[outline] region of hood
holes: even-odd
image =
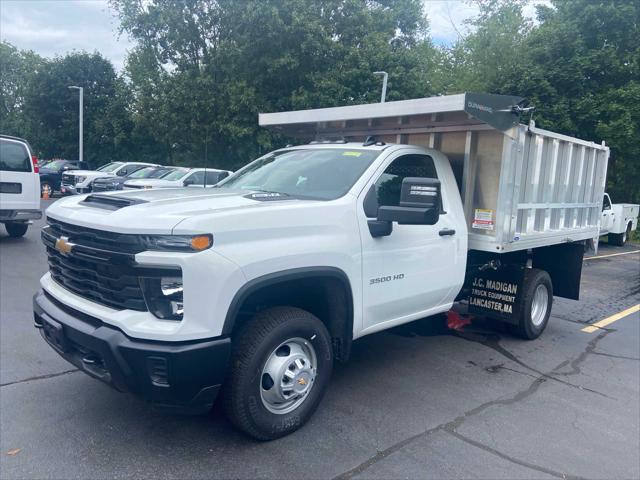
[[[79,176],[105,177],[111,176],[115,176],[115,174],[110,173],[106,172],[91,170],[69,170],[64,172],[64,174],[69,174]]]
[[[120,177],[115,175],[112,175],[108,176],[101,176],[95,179],[93,183],[109,183],[107,184],[116,183],[123,183],[127,180],[126,177]]]
[[[310,200],[299,200],[292,197],[284,197],[277,199],[270,198],[266,200],[252,198],[252,194],[259,198],[260,194],[253,194],[246,191],[175,188],[177,189],[138,190],[120,191],[76,196],[64,198],[54,203],[47,209],[46,214],[60,221],[92,228],[123,233],[171,234],[175,226],[186,219],[213,214],[223,211],[229,213],[235,210],[263,209],[303,202],[315,202]],[[113,202],[120,204],[114,207]]]

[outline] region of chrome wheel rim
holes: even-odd
[[[317,358],[315,350],[308,340],[296,337],[282,342],[268,357],[263,368],[260,380],[260,392],[263,405],[271,412],[275,414],[286,414],[298,408],[308,397],[314,385],[317,372]]]
[[[627,232],[626,230],[623,234],[623,243],[626,243],[627,237]]]
[[[539,284],[536,288],[533,297],[531,309],[531,321],[534,326],[537,327],[541,326],[546,316],[549,301],[548,296],[548,288],[543,284]]]

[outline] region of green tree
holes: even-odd
[[[20,109],[25,127],[25,135],[42,158],[59,157],[78,158],[78,92],[67,88],[71,85],[84,87],[84,157],[93,167],[112,160],[128,159],[132,146],[129,140],[132,127],[127,108],[127,87],[123,80],[118,78],[111,63],[97,53],[71,53],[45,62],[38,70],[27,76],[23,102]]]
[[[479,15],[466,21],[473,31],[454,44],[449,51],[448,80],[448,90],[457,92],[472,91],[502,93],[505,77],[518,70],[526,53],[525,45],[533,24],[523,14],[523,8],[528,0],[476,0],[468,2],[478,5],[480,9]]]
[[[176,162],[202,162],[205,143],[218,166],[237,167],[257,154],[285,141],[257,127],[257,112],[329,106],[377,101],[380,90],[380,79],[371,75],[374,70],[387,70],[390,75],[388,94],[390,100],[424,96],[434,92],[424,73],[431,67],[436,53],[428,38],[428,31],[420,0],[381,0],[377,1],[343,0],[302,1],[298,0],[178,0],[111,0],[121,18],[123,29],[138,41],[139,47],[129,58],[127,69],[134,85],[136,124],[144,127]],[[139,89],[136,78],[150,78],[142,81]]]
[[[32,51],[20,51],[8,42],[2,41],[0,45],[0,129],[3,133],[18,136],[27,136],[28,121],[26,122],[22,111],[27,93],[27,85],[30,78],[42,68],[44,60]]]

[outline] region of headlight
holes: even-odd
[[[182,320],[184,311],[183,302],[183,282],[181,276],[165,276],[167,277],[141,278],[140,282],[146,304],[149,311],[158,318],[168,320]]]
[[[76,183],[80,183],[84,182],[87,178],[86,176],[76,176]]]
[[[210,234],[203,234],[199,235],[153,235],[141,236],[141,240],[146,249],[151,250],[169,251],[192,252],[196,252],[205,250],[211,247],[213,243],[213,236]]]

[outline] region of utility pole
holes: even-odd
[[[82,162],[83,160],[83,91],[83,87],[75,86],[69,86],[68,89],[75,89],[79,90],[79,161]]]
[[[383,81],[381,97],[380,103],[384,103],[386,98],[387,83],[388,77],[388,73],[384,71],[377,71],[372,73],[375,75],[382,75],[383,77]]]

